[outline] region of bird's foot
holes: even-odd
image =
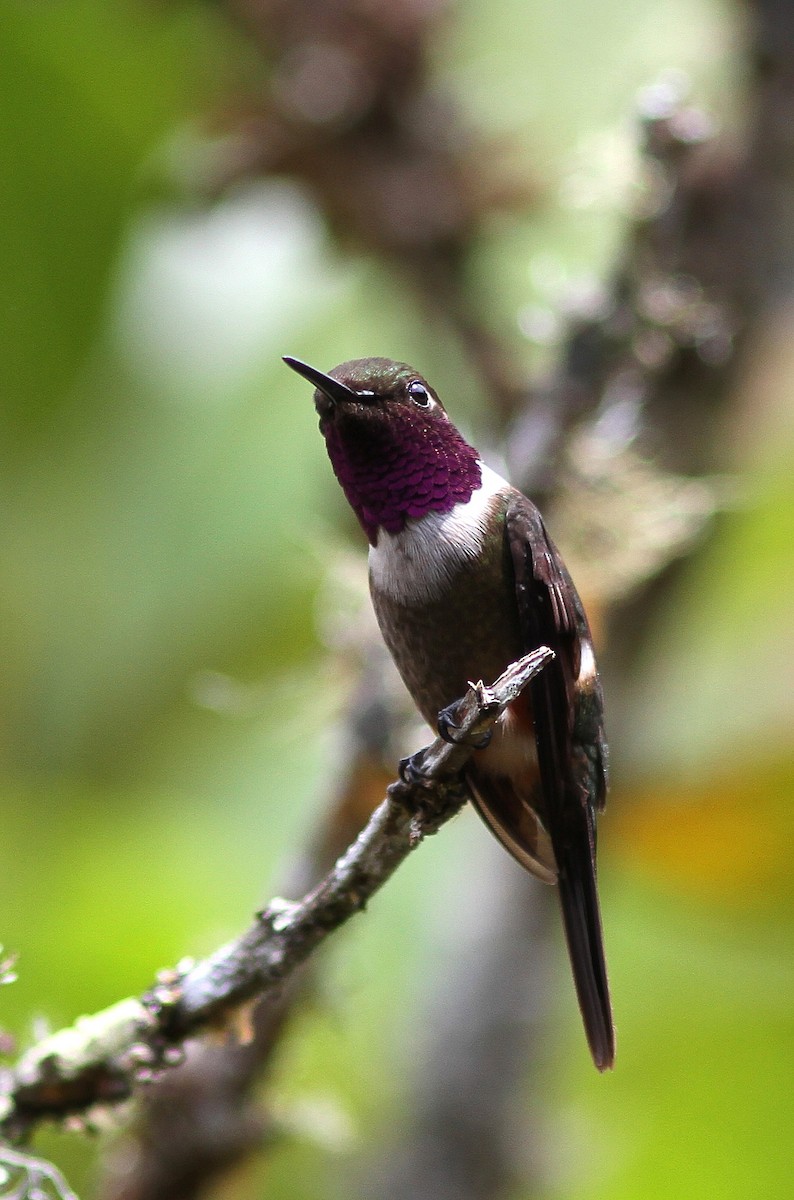
[[[400,780],[409,787],[422,786],[427,786],[428,782],[427,775],[424,765],[424,751],[419,751],[412,755],[401,759],[398,765],[398,772]]]
[[[464,733],[455,720],[455,712],[457,705],[453,704],[441,710],[438,715],[437,725],[439,736],[448,743],[454,745],[466,745],[478,750],[486,748],[492,739],[492,729],[478,735]]]

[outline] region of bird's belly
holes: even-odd
[[[370,580],[373,605],[385,641],[410,694],[425,719],[435,728],[439,711],[464,694],[470,681],[491,683],[522,653],[516,608],[511,586],[502,584],[501,570],[482,570],[482,563],[463,565],[447,589],[436,599],[417,605],[407,605],[395,599]],[[501,750],[495,751],[494,759],[515,753],[514,737],[502,738]],[[491,565],[500,569],[501,561]]]

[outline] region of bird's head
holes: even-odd
[[[296,359],[285,356],[284,362],[315,386],[315,405],[333,469],[370,542],[375,545],[379,528],[393,534],[403,529],[407,520],[420,518],[431,512],[448,512],[458,503],[467,501],[480,485],[481,471],[477,452],[462,437],[450,420],[434,389],[409,365],[382,358],[369,358],[344,362],[327,374]]]

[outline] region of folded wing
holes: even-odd
[[[607,778],[606,744],[603,729],[602,698],[588,623],[579,596],[534,504],[518,493],[506,512],[506,531],[515,577],[515,587],[524,652],[548,644],[556,658],[529,684],[542,795],[542,817],[552,845],[566,936],[577,993],[592,1054],[600,1070],[613,1066],[614,1034],[596,882],[595,849],[596,840],[595,813],[604,806]]]

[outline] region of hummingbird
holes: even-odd
[[[603,724],[603,698],[588,621],[580,597],[534,503],[489,467],[453,424],[435,390],[409,365],[378,357],[347,361],[326,373],[290,356],[285,363],[315,386],[314,401],[332,468],[369,542],[369,588],[380,631],[421,717],[451,741],[455,728],[447,709],[475,680],[493,681],[514,661],[543,644],[554,650],[554,658],[500,718],[488,743],[473,753],[465,777],[476,809],[498,839],[526,870],[557,888],[577,996],[592,1057],[601,1072],[614,1064],[615,1040],[596,880],[596,814],[604,807],[607,784],[607,748]]]

